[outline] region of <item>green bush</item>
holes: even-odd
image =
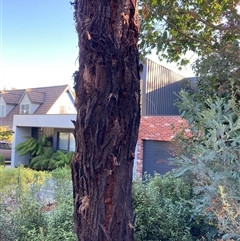
[[[0,200],[1,198],[2,192],[3,192],[7,190],[9,192],[15,190],[21,183],[21,186],[24,190],[33,182],[39,185],[40,185],[44,182],[47,177],[51,175],[51,174],[47,172],[31,170],[31,169],[20,166],[17,168],[11,168],[7,169],[0,166]]]
[[[185,183],[179,178],[175,178],[168,174],[162,177],[162,176],[156,174],[154,177],[146,176],[143,182],[136,181],[133,185],[133,204],[135,216],[135,240],[138,241],[180,241],[187,241],[196,240],[202,235],[202,231],[196,227],[195,223],[192,219],[192,210],[191,199],[193,198],[192,193],[192,189],[190,185]]]
[[[35,240],[30,237],[28,232],[37,232],[41,226],[46,231],[47,225],[46,218],[44,214],[41,210],[41,206],[35,197],[35,192],[33,193],[29,191],[27,192],[23,190],[23,184],[19,183],[16,188],[15,191],[11,192],[10,196],[3,198],[3,203],[5,204],[2,208],[0,215],[0,230],[2,230],[0,240],[3,241],[11,241],[22,240],[20,241]]]
[[[183,91],[180,96],[182,101],[181,105],[182,109],[185,108],[184,116],[188,119],[191,135],[186,137],[182,136],[179,143],[183,150],[182,155],[177,155],[172,159],[172,163],[179,168],[174,171],[176,177],[181,177],[192,183],[194,193],[196,197],[194,201],[194,205],[195,215],[203,217],[206,222],[215,226],[215,235],[225,240],[235,239],[236,240],[240,239],[240,214],[239,210],[240,196],[240,169],[239,158],[240,136],[240,113],[239,104],[236,104],[236,100],[234,96],[230,99],[211,96],[204,101],[198,102],[191,95]]]
[[[71,174],[69,169],[58,169],[53,171],[51,177],[49,174],[48,179],[45,179],[44,185],[40,185],[36,182],[32,182],[31,185],[26,186],[22,178],[18,178],[18,183],[12,192],[8,192],[0,197],[0,241],[58,241],[76,241],[76,237],[73,231],[73,212],[72,193]],[[40,197],[40,191],[44,186],[47,190],[53,193],[54,200],[50,203],[44,203]],[[45,183],[50,183],[53,185],[45,185]]]
[[[1,153],[0,156],[0,166],[3,165],[1,166],[5,166],[5,158]]]
[[[27,139],[25,141],[20,143],[17,145],[16,145],[15,149],[19,154],[20,156],[27,155],[29,154],[31,158],[32,157],[44,154],[44,148],[47,147],[51,146],[51,142],[48,141],[49,138],[52,138],[50,137],[46,137],[43,133],[38,140],[32,137],[28,136],[24,137]]]
[[[70,152],[72,151],[66,153],[62,151],[59,150],[55,152],[53,151],[52,147],[47,147],[49,148],[45,148],[44,154],[33,157],[30,163],[29,167],[35,170],[48,170],[50,171],[59,168],[70,166],[70,164],[73,158],[74,152]]]
[[[48,228],[46,236],[44,240],[49,241],[66,241],[64,240],[72,241],[76,241],[76,237],[74,233],[73,232],[74,227],[73,224],[73,208],[72,195],[70,196],[65,196],[65,200],[62,200],[60,204],[57,208],[57,209],[52,211],[51,215],[49,215],[47,220],[48,222]]]
[[[7,126],[0,126],[0,140],[9,141],[7,142],[12,142],[13,132],[10,130],[8,130]]]
[[[71,170],[68,168],[59,168],[49,173],[45,178],[44,184],[40,183],[35,179],[30,183],[26,185],[25,180],[20,174],[24,171],[19,168],[19,176],[17,184],[12,185],[15,189],[11,188],[12,192],[7,192],[0,196],[0,241],[66,241],[76,241],[76,237],[73,231],[73,207],[71,175]],[[135,181],[133,185],[133,204],[135,216],[135,222],[134,226],[135,234],[135,241],[190,241],[201,240],[200,238],[210,231],[209,227],[200,220],[193,220],[192,202],[194,197],[192,193],[192,187],[188,184],[184,183],[181,178],[175,178],[169,174],[164,176],[156,175],[154,177],[146,176],[143,182]],[[47,203],[43,203],[39,193],[43,188],[53,193],[53,199]],[[8,171],[12,173],[12,169],[4,169],[4,173]],[[26,169],[29,172],[34,170]]]

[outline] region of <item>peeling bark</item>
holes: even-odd
[[[137,0],[74,0],[76,28],[79,40],[79,69],[75,74],[75,84],[77,115],[75,126],[76,149],[72,167],[72,173],[74,196],[74,224],[78,239],[82,241],[129,241],[133,240],[133,216],[131,191],[132,193],[132,173],[135,147],[137,140],[140,117],[140,108],[139,103],[140,99],[138,43],[139,29],[137,6]]]

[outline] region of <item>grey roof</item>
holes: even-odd
[[[26,92],[28,96],[32,103],[42,103],[40,104],[44,103],[44,98],[46,94],[44,92],[40,92],[36,91],[26,90]]]
[[[24,90],[22,89],[20,90],[13,90],[9,91],[5,90],[1,91],[1,93],[4,99],[7,104],[18,104],[19,100],[20,100],[24,92]]]
[[[20,113],[20,107],[19,103],[26,93],[27,94],[32,103],[36,103],[40,104],[40,105],[34,113],[35,114],[46,114],[61,95],[61,94],[70,89],[68,85],[60,85],[58,86],[53,86],[34,88],[15,90],[6,90],[0,91],[0,95],[2,95],[4,99],[7,104],[15,105],[13,109],[10,111],[6,117],[0,117],[0,125],[3,126],[7,126],[11,129],[13,125],[13,116]]]

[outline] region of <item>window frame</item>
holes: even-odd
[[[60,108],[59,113],[62,114],[66,114],[67,113],[66,108],[67,110],[66,106],[60,106]]]
[[[6,117],[6,105],[0,105],[0,117]]]
[[[74,144],[74,148],[75,150],[75,140],[72,132],[58,131],[57,134],[57,150],[60,150],[65,152],[74,151],[74,150],[70,150],[71,144],[71,135],[73,136]],[[59,149],[60,143],[60,137],[61,133],[66,134],[67,134],[67,147],[66,149],[60,148]]]
[[[21,104],[20,107],[20,114],[24,114],[22,115],[26,114],[30,114],[30,104]],[[24,112],[24,110],[27,110],[26,106],[27,108],[28,106],[28,112]]]

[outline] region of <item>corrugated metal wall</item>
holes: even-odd
[[[179,115],[178,109],[174,106],[174,102],[177,97],[174,93],[178,93],[182,87],[185,80],[184,77],[146,58],[146,62],[143,66],[143,70],[141,74],[141,86],[142,100],[141,104],[142,108],[142,115]]]

